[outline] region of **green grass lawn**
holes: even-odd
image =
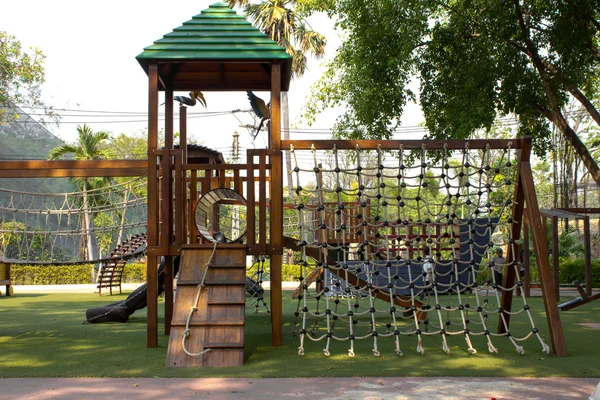
[[[600,322],[600,300],[561,314],[569,357],[561,358],[544,354],[536,338],[530,338],[524,345],[526,353],[520,357],[506,338],[495,338],[494,342],[501,352],[497,355],[489,354],[483,337],[472,338],[479,353],[469,355],[462,335],[449,338],[452,355],[447,355],[442,351],[440,336],[425,338],[425,356],[416,353],[416,337],[402,337],[401,344],[404,357],[394,355],[393,339],[380,339],[381,358],[372,356],[372,339],[360,341],[354,359],[347,356],[348,342],[334,343],[331,357],[322,356],[323,342],[306,342],[304,357],[297,354],[299,339],[292,334],[296,301],[291,300],[287,292],[284,301],[284,346],[276,348],[270,346],[270,315],[264,312],[256,314],[249,310],[246,317],[245,348],[245,364],[242,368],[166,369],[165,364],[168,338],[161,334],[158,348],[146,349],[146,318],[144,310],[136,312],[125,324],[82,324],[86,309],[123,299],[127,294],[100,297],[96,294],[33,294],[15,293],[14,297],[0,297],[0,377],[302,377],[339,376],[429,376],[600,377],[600,331],[578,325],[577,322]],[[541,298],[532,298],[530,302],[535,320],[548,344],[550,344]],[[518,330],[518,322],[510,327]]]

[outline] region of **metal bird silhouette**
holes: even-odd
[[[258,127],[253,139],[254,140],[257,136],[261,129],[265,121],[270,119],[271,115],[270,104],[266,104],[264,100],[258,97],[251,91],[247,91],[247,95],[251,106],[254,112],[261,120]]]
[[[173,100],[179,102],[180,105],[193,106],[195,105],[197,101],[201,104],[206,108],[206,101],[201,91],[190,91],[189,93],[189,97],[187,96],[176,96],[172,99],[175,99]]]

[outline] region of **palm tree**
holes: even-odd
[[[230,7],[244,7],[244,12],[249,18],[260,30],[285,49],[293,57],[292,72],[292,77],[300,77],[306,72],[307,59],[306,55],[311,54],[318,59],[324,56],[326,40],[323,35],[311,29],[305,19],[305,15],[296,10],[297,0],[263,0],[257,4],[252,4],[247,0],[226,0]],[[283,138],[289,141],[289,112],[288,93],[283,91],[281,100],[283,131]],[[289,197],[293,197],[293,190],[292,175],[288,173],[288,189]],[[285,156],[287,170],[291,172],[291,161],[287,150]]]
[[[72,144],[66,144],[55,148],[50,151],[49,156],[50,160],[56,160],[70,154],[76,160],[88,160],[109,159],[114,158],[114,153],[112,149],[104,146],[104,142],[110,138],[109,133],[104,131],[98,132],[93,132],[91,128],[85,124],[77,127],[78,138],[76,142]],[[96,189],[105,186],[109,181],[105,178],[93,178],[86,177],[73,179],[74,181],[81,190],[82,194],[83,219],[84,229],[87,233],[86,237],[87,247],[87,259],[90,260],[94,257],[93,247],[92,222],[92,215],[88,193],[89,189]]]

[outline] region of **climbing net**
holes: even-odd
[[[265,292],[263,286],[265,270],[265,258],[261,257],[252,264],[247,270],[245,281],[246,283],[246,309],[253,309],[254,313],[258,313],[263,307],[268,314],[270,312],[264,297]]]
[[[497,249],[511,250],[516,255],[516,241],[512,236],[512,211],[516,170],[516,152],[510,142],[503,148],[482,147],[472,150],[467,141],[463,148],[450,150],[446,145],[437,149],[429,149],[423,144],[420,149],[383,149],[380,144],[375,150],[338,150],[335,146],[326,152],[312,148],[310,155],[290,147],[294,165],[296,204],[298,215],[298,243],[302,251],[299,292],[295,328],[300,337],[299,354],[304,354],[308,342],[325,341],[324,355],[330,355],[337,342],[349,342],[348,355],[354,357],[358,340],[371,339],[373,355],[380,356],[380,346],[390,346],[397,355],[402,355],[401,343],[414,343],[419,353],[424,353],[427,346],[437,342],[449,354],[454,337],[464,337],[469,353],[476,353],[476,343],[487,347],[490,352],[497,353],[499,338],[506,339],[520,353],[525,352],[521,343],[535,336],[545,352],[549,351],[534,322],[530,307],[521,291],[518,311],[502,310],[502,293],[522,287],[519,275],[521,262],[496,256]],[[494,270],[506,272],[508,268],[514,269],[518,283],[506,288]],[[379,343],[387,337],[392,345]]]
[[[146,208],[147,202],[145,178],[137,178],[126,182],[115,183],[96,189],[75,192],[52,194],[19,192],[0,189],[0,247],[5,259],[19,262],[36,263],[68,263],[86,261],[95,261],[104,257],[120,243],[135,235],[146,231]]]

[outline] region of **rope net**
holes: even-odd
[[[294,169],[298,234],[297,238],[301,251],[300,291],[294,331],[299,333],[299,354],[303,354],[311,342],[324,342],[323,354],[329,356],[337,341],[348,343],[347,352],[350,357],[355,356],[357,340],[370,340],[375,357],[385,347],[402,356],[402,346],[414,345],[418,353],[424,353],[427,346],[438,345],[449,354],[454,338],[463,336],[469,353],[476,353],[475,344],[487,347],[490,352],[498,353],[497,340],[507,340],[518,353],[524,353],[522,342],[534,337],[545,353],[549,351],[534,322],[530,308],[521,290],[522,307],[510,312],[500,307],[502,291],[513,291],[522,286],[520,261],[508,261],[497,253],[497,249],[511,250],[516,255],[516,242],[511,233],[516,155],[509,142],[508,148],[469,149],[468,142],[462,150],[436,149],[407,150],[401,146],[395,150],[362,150],[358,147],[352,150],[302,151],[291,148]],[[500,274],[508,268],[516,270],[517,282],[513,287],[504,287]],[[504,326],[506,333],[496,333],[497,326]],[[511,317],[510,331],[507,321],[507,314]]]
[[[126,182],[116,183],[96,189],[75,192],[51,194],[43,193],[29,193],[0,189],[0,248],[5,258],[14,262],[35,264],[42,263],[52,264],[96,261],[103,258],[120,243],[129,239],[135,235],[146,231],[147,202],[145,178],[137,178]]]

